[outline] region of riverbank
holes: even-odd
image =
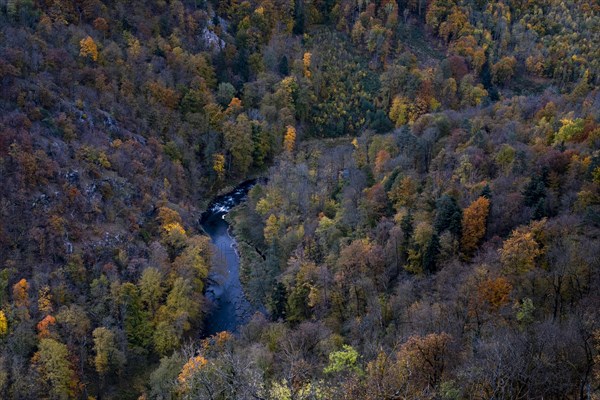
[[[253,270],[259,269],[258,266],[264,264],[267,255],[261,253],[259,250],[246,235],[243,229],[240,229],[240,223],[239,219],[241,215],[245,213],[248,206],[246,202],[227,214],[225,218],[230,225],[230,229],[233,235],[236,239],[238,252],[240,260],[240,280],[245,291],[246,296],[251,304],[258,309],[264,310],[264,304],[257,300],[252,294],[257,288],[250,287],[251,277]],[[262,231],[263,226],[255,226],[255,229]]]

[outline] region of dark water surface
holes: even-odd
[[[240,261],[236,242],[230,232],[230,227],[223,217],[232,209],[245,200],[250,189],[256,184],[258,180],[249,180],[241,184],[231,192],[216,198],[210,203],[208,209],[202,215],[200,223],[205,232],[210,236],[216,249],[213,262],[213,266],[209,275],[206,290],[206,296],[211,304],[211,309],[205,321],[205,334],[209,335],[226,330],[234,333],[239,326],[249,321],[254,309],[245,297],[239,276],[239,269]]]

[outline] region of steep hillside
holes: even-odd
[[[600,197],[600,5],[597,0],[551,0],[245,1],[0,0],[0,398],[22,399],[113,398],[309,399],[478,398],[592,398],[599,396],[597,369]],[[250,302],[269,311],[258,315],[236,337],[223,332],[199,343],[206,306],[204,294],[213,248],[197,226],[201,211],[216,194],[247,177],[268,175],[268,183],[254,188],[247,203],[231,216],[241,249],[243,283]]]

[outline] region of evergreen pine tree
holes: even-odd
[[[423,254],[422,263],[423,261],[423,271],[427,274],[431,274],[436,272],[437,268],[436,259],[440,252],[440,243],[439,238],[437,234],[433,234],[427,245],[427,246]]]
[[[437,214],[434,223],[434,227],[439,235],[440,234],[447,230],[451,232],[456,237],[460,236],[462,229],[462,212],[455,199],[447,195],[443,195],[437,202],[436,206]]]

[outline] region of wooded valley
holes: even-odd
[[[263,400],[412,399],[600,399],[600,1],[594,0],[199,0],[0,0],[0,399],[259,399]],[[207,335],[211,302],[205,293],[215,267],[215,248],[199,221],[212,199],[257,176],[264,179],[250,190],[247,200],[225,215],[237,244],[243,292],[256,313],[235,331]]]

